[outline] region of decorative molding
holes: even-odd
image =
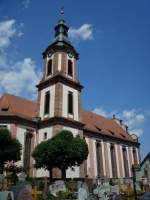
[[[41,121],[39,125],[40,130],[42,128],[44,128],[49,126],[60,125],[67,126],[81,130],[83,130],[83,128],[84,124],[80,122],[70,119],[62,117],[54,116],[56,117],[49,118]]]
[[[84,134],[85,135],[89,137],[93,137],[98,139],[99,140],[103,139],[103,141],[107,141],[109,140],[111,142],[117,143],[123,145],[133,146],[134,145],[135,147],[139,147],[140,145],[140,143],[130,141],[122,139],[119,138],[106,135],[104,134],[106,133],[101,133],[92,131],[85,128],[83,128]]]
[[[79,59],[79,55],[73,46],[69,44],[64,41],[62,42],[55,42],[48,46],[45,51],[44,51],[42,55],[43,55],[43,57],[44,59],[47,55],[52,54],[56,52],[66,52],[68,55],[68,53],[72,53],[75,58],[78,59]]]
[[[68,77],[62,76],[62,75],[58,73],[58,74],[49,79],[42,81],[37,85],[35,86],[39,89],[37,90],[41,90],[49,86],[57,83],[60,82],[73,88],[79,90],[77,91],[81,91],[83,87],[79,82],[76,82],[72,80],[67,78]]]
[[[123,145],[133,146],[139,148],[140,144],[140,143],[124,140],[123,140],[119,138],[109,136],[92,131],[84,128],[84,124],[82,122],[76,121],[72,119],[67,119],[69,118],[55,116],[55,117],[48,118],[41,121],[38,125],[39,129],[50,126],[57,125],[63,125],[67,126],[81,130],[83,130],[83,135],[100,140],[103,139],[103,141],[108,141],[117,143]],[[25,125],[32,128],[37,128],[37,123],[33,121],[30,119],[20,116],[13,115],[8,113],[8,115],[0,115],[0,123],[13,124],[11,123],[18,124],[18,123],[24,125]]]

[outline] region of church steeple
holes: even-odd
[[[81,91],[83,87],[80,83],[77,77],[77,66],[78,54],[76,50],[71,43],[69,39],[69,35],[68,34],[69,28],[66,23],[63,16],[63,11],[61,11],[61,17],[55,27],[54,31],[54,37],[53,41],[46,49],[43,54],[44,62],[44,66],[43,77],[40,83],[37,85],[39,93],[39,115],[43,121],[55,119],[57,126],[53,124],[54,128],[54,134],[55,132],[55,127],[60,127],[61,121],[60,125],[58,122],[58,118],[62,120],[66,119],[65,126],[68,126],[69,123],[73,124],[70,126],[76,126],[76,123],[81,126],[84,125],[80,121],[80,97]]]
[[[65,11],[61,10],[61,15],[59,20],[54,29],[54,37],[53,41],[46,49],[43,53],[43,58],[45,59],[47,56],[52,54],[57,51],[61,51],[66,52],[66,53],[71,55],[77,59],[79,58],[79,55],[76,50],[73,46],[69,38],[69,27],[67,25],[65,20],[64,19],[64,12]]]
[[[54,41],[57,42],[65,42],[71,44],[69,40],[68,33],[69,28],[66,23],[64,19],[64,11],[62,8],[61,13],[61,15],[60,20],[59,20],[57,25],[55,27],[55,37]]]

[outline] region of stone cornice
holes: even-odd
[[[47,54],[52,53],[52,54],[59,51],[65,52],[67,53],[72,52],[77,60],[78,58],[79,60],[79,55],[76,51],[74,47],[70,44],[69,44],[66,42],[65,41],[61,42],[57,41],[58,42],[55,42],[48,46],[46,49],[43,53],[43,58],[45,58]]]
[[[116,137],[109,136],[104,133],[94,132],[84,128],[83,131],[84,135],[92,138],[94,137],[95,139],[97,138],[98,140],[103,139],[101,140],[108,141],[118,143],[126,145],[133,146],[133,145],[139,147],[140,145],[140,143],[136,142],[132,141],[134,142],[128,140],[124,140]]]
[[[58,116],[41,120],[38,124],[31,119],[28,119],[20,116],[12,115],[0,115],[0,124],[3,123],[7,123],[5,124],[12,123],[19,124],[27,126],[33,128],[38,129],[36,128],[41,129],[46,127],[50,127],[56,125],[61,125],[70,127],[75,128],[81,130],[83,130],[83,134],[88,137],[94,138],[99,140],[102,139],[105,141],[108,141],[122,144],[126,145],[139,147],[140,145],[140,143],[132,141],[120,139],[120,138],[109,136],[104,133],[95,132],[84,128],[84,124],[82,122],[76,121],[75,120],[62,117],[58,117]]]
[[[53,77],[46,80],[41,81],[38,85],[35,86],[39,89],[37,90],[41,90],[49,86],[59,82],[74,88],[75,89],[79,90],[77,91],[82,91],[80,90],[84,87],[78,82],[76,82],[66,77],[61,75],[62,74],[58,74],[54,76]]]
[[[46,127],[56,125],[60,125],[67,126],[81,130],[83,130],[83,128],[84,124],[78,121],[75,121],[75,120],[62,117],[55,116],[55,117],[50,118],[42,120],[39,125],[39,127],[40,129]]]
[[[38,127],[37,126],[36,122],[32,121],[32,119],[27,119],[27,118],[15,115],[0,115],[0,124],[2,123],[6,123],[6,124],[10,123],[19,124],[27,126],[34,128]]]

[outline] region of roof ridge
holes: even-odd
[[[90,114],[97,115],[95,116],[101,117],[107,120],[111,121],[113,119],[109,118],[108,118],[102,115],[95,113],[96,112],[86,110],[82,108],[82,111],[87,112]]]
[[[37,104],[37,101],[29,100],[31,99],[26,99],[25,97],[19,96],[12,94],[8,93],[4,93],[1,97],[2,98],[4,96],[9,96],[17,98],[21,100],[27,101],[33,103]]]

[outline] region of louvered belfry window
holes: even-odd
[[[73,68],[72,61],[70,60],[68,60],[68,74],[69,76],[73,76]]]
[[[73,114],[73,93],[72,92],[68,92],[68,112],[69,114]]]
[[[44,110],[44,114],[49,114],[50,102],[50,93],[48,91],[45,95],[45,99]]]
[[[52,74],[52,60],[51,58],[48,62],[47,69],[47,76],[48,76]]]

